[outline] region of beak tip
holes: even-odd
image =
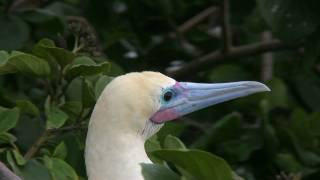
[[[260,83],[261,85],[261,89],[262,91],[266,91],[270,92],[271,90],[268,86],[262,83]]]
[[[254,81],[249,81],[245,84],[248,86],[254,87],[257,91],[257,92],[261,91],[259,92],[271,91],[271,89],[269,87],[262,83]]]

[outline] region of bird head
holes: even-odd
[[[112,106],[114,110],[115,108],[117,113],[121,113],[125,117],[131,117],[134,119],[127,119],[128,123],[123,121],[143,134],[146,139],[158,131],[162,127],[165,122],[170,121],[187,114],[219,103],[248,95],[259,92],[271,90],[267,86],[261,83],[253,81],[245,81],[225,83],[201,83],[179,82],[160,73],[154,72],[142,72],[140,73],[130,73],[116,78],[108,85],[103,93],[105,98],[103,101],[109,101],[109,106]],[[122,109],[127,109],[127,112],[121,112]]]

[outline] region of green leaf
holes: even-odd
[[[94,106],[95,102],[95,98],[94,91],[92,83],[88,80],[84,78],[83,77],[82,84],[82,99],[83,107],[90,107]]]
[[[171,135],[167,135],[163,143],[164,150],[165,149],[186,149],[186,147],[181,140],[176,137]]]
[[[65,94],[66,99],[70,101],[79,101],[82,105],[82,85],[83,87],[82,83],[83,81],[81,77],[76,77],[78,78],[73,79],[68,86],[68,87]]]
[[[76,57],[73,61],[71,65],[71,66],[86,65],[96,65],[96,64],[94,60],[87,56],[79,56],[81,57]]]
[[[20,100],[16,101],[16,106],[20,109],[21,113],[29,114],[34,116],[39,117],[40,115],[39,109],[31,102],[27,100]]]
[[[17,149],[14,149],[13,152],[13,154],[17,163],[17,164],[21,166],[26,164],[28,162],[26,160]]]
[[[52,180],[77,180],[79,179],[74,169],[68,164],[64,161],[60,159],[54,158],[50,158],[46,156],[42,159],[44,159],[45,165],[49,170],[51,174]]]
[[[75,65],[70,68],[66,74],[66,76],[68,79],[72,79],[78,76],[87,76],[94,75],[102,73],[106,73],[110,69],[110,65],[108,62],[104,62],[99,64],[93,65]]]
[[[110,68],[110,63],[108,62],[103,62],[99,64],[97,64],[92,60],[90,61],[94,62],[89,64],[87,62],[79,63],[81,62],[76,63],[78,61],[82,61],[78,59],[89,58],[87,57],[79,57],[74,60],[74,62],[76,62],[66,71],[65,75],[67,79],[74,79],[75,77],[82,76],[89,76],[108,72]]]
[[[124,69],[120,66],[117,64],[113,62],[110,62],[111,66],[111,69],[109,73],[107,74],[110,76],[115,76],[113,77],[117,76],[122,75],[126,73]]]
[[[211,179],[220,180],[233,180],[231,168],[229,166],[223,159],[207,152],[196,150],[159,150],[151,153],[155,156],[166,161],[172,162],[177,166],[187,171],[197,179],[206,180],[213,180]]]
[[[307,147],[311,145],[315,140],[313,137],[312,130],[311,132],[312,125],[311,127],[309,116],[304,110],[300,109],[295,109],[291,115],[291,116],[289,120],[288,126],[297,138],[299,142],[302,146]]]
[[[50,100],[47,100],[45,107],[46,116],[47,118],[46,127],[47,129],[58,128],[64,125],[64,124],[68,118],[68,115],[64,112],[54,105],[51,105],[47,102]]]
[[[0,49],[3,50],[12,50],[21,49],[29,38],[30,33],[30,29],[28,25],[18,17],[9,15],[10,16],[2,15],[0,17],[0,27]]]
[[[241,117],[239,113],[230,113],[222,118],[216,122],[214,126],[208,130],[208,134],[206,134],[197,140],[197,142],[196,140],[192,146],[193,148],[210,149],[210,148],[215,146],[220,143],[227,141],[231,139],[238,138],[243,132],[241,129],[242,126]]]
[[[55,149],[53,153],[53,157],[61,159],[65,159],[67,155],[67,148],[64,142],[61,142]]]
[[[5,64],[7,60],[10,56],[8,53],[8,52],[1,50],[0,53],[0,66],[4,65]]]
[[[293,151],[300,160],[305,164],[311,166],[315,166],[320,164],[320,157],[319,155],[307,150],[303,149],[299,143],[299,142],[294,133],[288,129],[284,129],[281,131],[282,143],[288,146],[288,148],[293,150]]]
[[[312,135],[319,137],[320,137],[320,120],[319,122],[320,116],[320,112],[315,112],[309,116],[309,125],[310,133],[312,133]]]
[[[315,111],[319,111],[320,109],[320,103],[319,105],[320,99],[320,89],[320,80],[318,77],[318,75],[310,70],[311,71],[308,71],[302,70],[296,73],[295,73],[291,80],[301,100],[311,109]]]
[[[262,149],[263,146],[262,139],[259,135],[258,131],[248,131],[241,135],[236,139],[231,140],[227,140],[218,145],[222,152],[232,159],[240,162],[244,162],[248,160],[254,151],[261,149]]]
[[[319,24],[318,18],[316,17],[314,12],[310,11],[310,7],[309,7],[307,2],[296,0],[258,0],[258,4],[261,13],[263,17],[268,24],[271,28],[278,36],[284,40],[293,41],[300,39],[314,32]]]
[[[9,130],[15,126],[16,125],[19,118],[20,112],[18,108],[14,108],[12,109],[0,109],[0,134]]]
[[[164,163],[163,162],[163,161],[153,156],[151,153],[152,152],[156,150],[160,150],[161,148],[160,142],[159,141],[157,137],[157,135],[154,135],[151,137],[146,141],[144,146],[149,158],[150,158],[152,162],[160,164]]]
[[[20,53],[13,54],[9,57],[5,63],[2,62],[2,64],[0,67],[0,75],[19,72],[21,73],[34,75],[37,76],[48,76],[50,73],[50,68],[48,63],[44,60],[35,56],[28,54],[18,52]]]
[[[50,177],[50,173],[48,169],[42,164],[35,160],[29,160],[26,165],[21,168],[21,172],[22,174],[23,180],[52,180]]]
[[[48,61],[54,61],[56,62],[63,67],[67,65],[68,64],[72,63],[75,57],[75,54],[67,50],[62,48],[56,47],[53,41],[48,39],[42,39],[42,41],[41,39],[35,47],[34,52],[34,53],[43,58],[47,59]],[[51,62],[52,65],[53,62]]]
[[[64,103],[61,107],[62,110],[67,113],[69,117],[71,120],[75,120],[77,117],[78,119],[78,117],[82,110],[82,103],[78,101],[68,101]]]
[[[154,135],[148,139],[145,143],[145,148],[146,152],[151,152],[156,150],[160,150],[161,148],[160,142],[158,141],[157,136],[158,135]]]
[[[142,168],[142,174],[145,180],[180,180],[180,177],[175,173],[171,170],[161,165],[153,164],[149,164],[143,163],[141,164]]]
[[[280,169],[286,172],[300,172],[302,170],[302,166],[301,165],[293,155],[288,153],[278,153],[275,160],[276,164],[280,167]]]
[[[51,109],[50,110],[48,115],[47,113],[47,129],[56,128],[58,128],[64,125],[64,124],[68,118],[68,115],[58,108],[56,107],[51,107]]]
[[[288,90],[286,85],[283,80],[277,78],[273,78],[272,80],[267,83],[268,87],[272,90],[272,93],[269,93],[263,94],[265,99],[267,99],[272,107],[287,107],[289,106],[288,95]]]
[[[95,99],[97,100],[102,92],[106,86],[107,84],[111,82],[113,78],[105,75],[101,75],[103,76],[100,76],[98,80],[96,81],[94,91],[95,89]]]
[[[157,134],[157,136],[160,142],[163,142],[167,135],[179,136],[183,131],[186,127],[186,124],[184,123],[174,122],[170,122],[172,123],[165,123],[164,125]]]
[[[16,140],[17,142],[17,138],[13,135],[9,133],[5,132],[4,132],[0,134],[0,145],[3,144],[11,144],[15,142]]]
[[[24,10],[26,11],[21,12],[21,17],[27,21],[33,24],[37,27],[39,27],[47,33],[52,33],[52,35],[55,35],[59,33],[61,34],[64,32],[66,24],[64,21],[64,19],[53,12],[45,9],[37,9],[31,8],[33,9]]]
[[[13,172],[19,176],[21,176],[21,172],[19,168],[14,160],[13,156],[11,151],[6,151],[6,159],[8,163],[13,171]]]

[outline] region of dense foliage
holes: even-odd
[[[106,84],[116,76],[132,71],[151,70],[162,72],[180,80],[204,82],[220,82],[246,80],[264,81],[272,89],[271,93],[259,94],[214,106],[182,118],[175,122],[167,123],[161,131],[146,143],[146,150],[156,165],[142,164],[144,176],[148,179],[180,179],[180,175],[187,179],[209,180],[214,179],[232,179],[235,173],[248,180],[274,179],[301,179],[312,180],[320,178],[320,105],[319,22],[320,15],[318,9],[320,3],[315,0],[250,0],[244,1],[230,0],[230,12],[226,1],[214,0],[141,0],[137,1],[123,0],[100,1],[96,0],[18,0],[14,1],[0,0],[0,159],[14,172],[26,180],[67,180],[86,179],[86,175],[83,155],[87,123],[96,100]]]

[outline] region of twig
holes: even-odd
[[[223,47],[223,51],[224,53],[228,53],[231,50],[232,46],[232,37],[231,26],[229,20],[230,20],[229,5],[229,0],[223,0],[222,9],[222,17],[221,15],[222,23],[222,28],[223,42],[224,46]]]
[[[38,151],[47,139],[49,135],[49,134],[48,130],[45,130],[38,140],[31,146],[24,156],[25,160],[26,158],[27,160],[32,158]]]
[[[271,40],[270,42],[252,43],[253,44],[244,45],[239,47],[235,47],[226,54],[221,52],[220,50],[216,51],[214,51],[203,56],[188,63],[182,67],[174,71],[168,72],[166,74],[172,77],[179,78],[193,74],[202,70],[205,70],[211,68],[213,64],[217,62],[222,60],[226,60],[234,58],[240,58],[248,56],[251,56],[267,52],[273,51],[277,51],[290,49],[294,49],[299,47],[303,44],[299,43],[289,44],[283,43],[277,40]]]
[[[0,163],[0,180],[21,180],[21,178],[20,178],[11,171],[1,162]]]
[[[81,124],[77,124],[64,127],[60,128],[52,129],[48,130],[50,134],[54,134],[63,132],[67,132],[80,129],[85,129],[87,124],[85,123],[79,123]]]
[[[39,138],[29,149],[24,156],[25,159],[31,159],[45,143],[51,135],[55,135],[62,132],[67,132],[80,129],[84,129],[86,127],[86,123],[83,121],[81,120],[88,118],[90,115],[91,110],[87,115],[83,117],[83,111],[82,111],[79,116],[80,119],[79,119],[72,125],[60,128],[52,129],[45,130],[44,132]]]
[[[217,11],[217,8],[213,6],[212,6],[208,8],[200,12],[200,13],[188,20],[177,28],[177,32],[182,34],[190,30],[190,29],[204,20],[212,14]]]

